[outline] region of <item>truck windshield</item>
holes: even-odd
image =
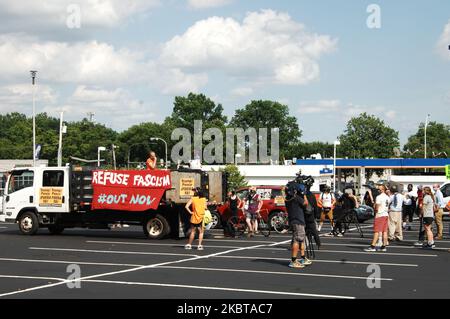
[[[33,185],[34,177],[34,172],[26,170],[22,171],[13,171],[9,181],[8,188],[8,193],[10,194],[25,188],[34,186]]]

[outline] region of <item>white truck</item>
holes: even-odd
[[[120,171],[100,170],[96,168],[67,166],[63,167],[39,167],[17,168],[9,172],[2,198],[3,210],[0,214],[0,221],[17,223],[21,232],[26,235],[35,235],[40,228],[47,228],[51,234],[60,234],[67,228],[110,229],[111,225],[118,224],[141,225],[147,238],[159,239],[172,234],[178,237],[181,227],[187,230],[188,220],[184,206],[191,196],[193,187],[200,187],[207,190],[210,203],[222,203],[226,193],[226,180],[220,171],[207,173],[195,170],[173,171],[160,170],[132,171]]]

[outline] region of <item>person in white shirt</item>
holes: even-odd
[[[427,237],[428,242],[422,246],[425,248],[431,249],[435,247],[432,229],[432,225],[434,220],[434,212],[435,198],[432,192],[430,187],[424,187],[423,192],[424,190],[423,205],[423,221]]]
[[[387,197],[386,190],[387,190],[385,185],[380,185],[379,189],[381,193],[376,197],[375,204],[375,211],[376,213],[374,223],[374,235],[373,240],[370,246],[364,250],[368,252],[373,252],[377,251],[376,245],[377,245],[381,233],[383,240],[382,246],[377,250],[385,252],[388,241],[388,229],[389,209],[390,199],[388,195]]]
[[[404,193],[403,220],[403,230],[406,230],[411,231],[411,225],[413,221],[414,213],[416,206],[416,201],[417,195],[418,194],[413,191],[413,185],[409,183],[408,188]]]
[[[434,192],[435,202],[439,207],[438,211],[435,214],[435,221],[437,228],[437,233],[434,239],[437,240],[442,240],[443,238],[443,210],[447,204],[444,202],[444,198],[442,193],[440,189],[440,185],[438,184],[434,184],[436,185],[433,185]]]
[[[403,240],[402,225],[402,218],[403,204],[404,198],[402,194],[398,192],[398,186],[394,184],[391,188],[390,204],[389,209],[389,240],[392,241],[394,240],[401,241]]]
[[[331,224],[332,230],[334,226],[333,215],[333,209],[336,201],[334,196],[331,192],[331,188],[328,186],[326,186],[323,193],[321,193],[319,199],[318,203],[322,208],[318,230],[320,232],[324,222],[326,215],[329,219]]]

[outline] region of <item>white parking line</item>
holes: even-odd
[[[5,278],[22,279],[28,279],[43,280],[60,281],[65,281],[65,279],[49,277],[43,277],[29,276],[25,276],[7,275],[0,275],[0,278]]]
[[[122,245],[131,245],[152,246],[164,246],[176,248],[184,248],[184,244],[166,244],[154,243],[134,242],[124,242],[104,241],[85,241],[88,243],[101,244]],[[241,246],[229,246],[203,245],[205,246],[209,248],[209,247],[216,248],[241,248]],[[205,242],[209,242],[209,239],[208,241]]]
[[[410,264],[388,263],[382,263],[371,261],[363,262],[365,261],[359,261],[337,260],[324,260],[314,259],[313,262],[316,263],[325,263],[348,264],[352,264],[367,265],[376,264],[382,266],[386,266],[409,267],[418,267],[418,264]],[[263,260],[275,260],[286,261],[289,259],[287,258],[276,258],[272,257],[254,256],[217,256],[216,258],[239,259]]]
[[[297,296],[320,298],[348,299],[355,299],[355,297],[335,295],[312,294],[308,293],[298,293],[278,291],[268,291],[248,289],[217,287],[197,286],[189,285],[167,284],[156,283],[134,282],[117,281],[99,280],[93,280],[87,279],[83,281],[86,282],[112,284],[130,285],[153,286],[163,287],[182,288],[208,290],[226,291],[237,292],[252,293],[267,294],[276,295]]]
[[[191,254],[187,254],[165,253],[157,253],[147,252],[125,251],[103,250],[94,250],[78,249],[60,248],[56,248],[34,247],[29,247],[29,249],[34,250],[60,251],[84,252],[91,253],[95,253],[116,254],[124,254],[145,255],[151,255],[170,256],[174,256],[195,257],[200,257],[197,255]]]
[[[426,254],[415,254],[397,253],[379,252],[375,252],[355,251],[347,251],[327,250],[322,250],[322,249],[318,251],[321,253],[333,253],[352,254],[379,255],[401,256],[424,257],[438,257],[438,255]]]
[[[162,266],[157,268],[171,269],[194,270],[212,271],[225,272],[232,272],[255,273],[260,274],[283,275],[301,276],[322,277],[333,278],[352,279],[356,279],[367,280],[367,277],[351,276],[340,275],[324,274],[301,273],[297,272],[285,272],[263,271],[257,270],[235,269],[212,268],[192,267],[170,266]],[[377,280],[386,281],[391,281],[394,279],[386,278],[377,278]]]
[[[145,265],[133,264],[129,264],[107,263],[88,262],[72,261],[51,260],[33,259],[24,259],[4,258],[0,258],[0,261],[22,262],[35,263],[45,263],[74,264],[85,265],[104,266],[108,266],[129,267],[138,267],[143,266]]]
[[[62,282],[58,283],[51,284],[39,286],[23,290],[0,294],[0,298],[1,297],[38,290],[43,289],[49,288],[64,284],[71,282],[75,282],[108,276],[126,273],[133,272],[145,269],[156,268],[154,267],[162,266],[194,260],[205,259],[226,254],[240,251],[252,249],[260,247],[261,246],[254,246],[252,247],[248,247],[237,249],[228,250],[223,252],[216,253],[203,256],[197,256],[189,258],[179,260],[160,263],[143,266],[124,270],[105,273],[84,277],[79,278],[72,280],[66,280]],[[283,242],[279,243],[275,243],[268,246],[271,246],[281,244],[287,242]]]

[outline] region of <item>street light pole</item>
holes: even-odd
[[[36,90],[35,83],[36,75],[37,71],[32,71],[34,70],[30,71],[32,79],[32,86],[33,90],[32,95],[32,100],[33,108],[32,113],[33,120],[32,118],[33,126],[33,167],[37,166],[36,165],[36,131],[35,112],[35,96]]]
[[[334,143],[334,148],[333,165],[333,193],[337,192],[336,191],[336,151],[337,145],[340,145],[340,141],[336,140]]]
[[[98,148],[98,162],[97,160],[98,164],[98,167],[100,167],[100,153],[101,151],[105,151],[106,149],[107,148],[101,146],[99,147]]]
[[[59,139],[58,156],[58,160],[57,158],[58,163],[58,167],[61,167],[62,165],[62,143],[63,125],[63,113],[65,112],[60,112],[60,122],[59,135]]]
[[[424,159],[427,159],[427,128],[430,115],[429,113],[426,118],[425,126],[424,131]],[[427,170],[425,167],[425,172],[426,174]]]
[[[114,170],[116,170],[116,162],[115,149],[119,147],[113,144],[112,145],[112,150],[113,160]]]

